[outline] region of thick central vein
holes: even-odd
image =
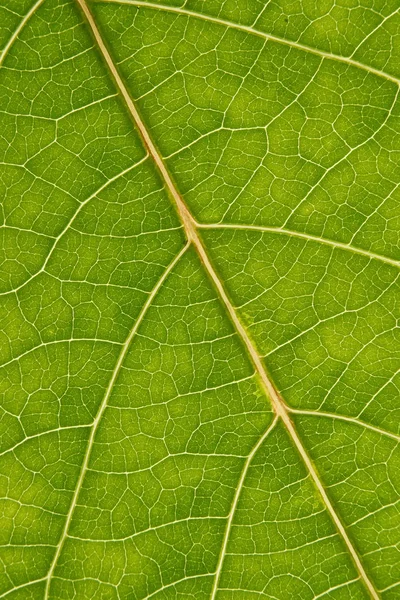
[[[99,49],[109,69],[148,150],[165,182],[166,187],[174,200],[189,243],[193,244],[204,267],[216,289],[248,353],[259,376],[266,395],[270,400],[277,417],[282,420],[316,487],[338,531],[341,536],[366,587],[374,600],[379,600],[379,596],[370,580],[356,551],[320,480],[317,472],[310,458],[297,433],[284,403],[269,377],[262,360],[248,333],[241,322],[209,257],[197,230],[197,225],[176,187],[128,91],[104,42],[85,0],[77,0],[86,18]]]

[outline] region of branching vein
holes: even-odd
[[[85,16],[100,50],[121,94],[150,154],[164,179],[166,186],[174,200],[189,243],[193,244],[204,267],[216,289],[259,375],[266,394],[270,399],[277,417],[282,420],[318,491],[337,529],[340,534],[367,589],[374,600],[378,600],[379,597],[341,521],[332,504],[313,464],[299,437],[286,409],[285,405],[270,379],[262,360],[248,333],[242,324],[209,257],[197,230],[196,223],[172,180],[166,167],[124,83],[104,42],[85,0],[77,0]]]

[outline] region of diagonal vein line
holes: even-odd
[[[38,0],[31,8],[21,21],[16,29],[13,33],[3,50],[0,54],[0,65],[1,67],[7,54],[10,49],[18,37],[20,33],[25,26],[28,21],[31,17],[44,1],[45,0]]]
[[[228,223],[212,223],[208,224],[196,223],[196,226],[200,229],[227,229],[276,233],[304,239],[308,241],[313,241],[365,256],[370,259],[381,261],[396,267],[400,269],[400,261],[393,259],[384,255],[378,254],[350,244],[313,235],[308,233],[280,227],[251,225]]]
[[[212,573],[203,573],[199,574],[191,575],[167,584],[157,589],[153,592],[143,598],[142,600],[149,600],[160,594],[160,592],[163,592],[176,586],[180,583],[201,578],[210,577],[212,576]]]
[[[26,582],[22,584],[16,586],[8,590],[2,594],[1,593],[0,598],[5,598],[10,595],[14,592],[38,583],[45,581],[46,577],[41,577],[41,578]]]
[[[111,184],[121,177],[133,170],[147,160],[148,155],[147,153],[144,157],[109,179],[88,197],[85,200],[81,201],[77,209],[63,228],[58,235],[54,238],[46,258],[40,268],[19,285],[4,292],[0,292],[0,297],[16,292],[23,288],[41,273],[45,271],[47,266],[55,251],[59,242],[72,226],[74,222],[87,204]]]
[[[351,57],[355,56],[358,51],[367,41],[369,39],[380,29],[382,29],[386,22],[387,23],[393,17],[399,13],[399,7],[396,7],[396,9],[384,17],[381,22],[374,27],[366,36],[365,38],[360,41],[360,42],[355,48],[350,56]]]
[[[166,279],[188,248],[189,244],[187,243],[169,265],[164,272],[149,295],[144,305],[121,350],[106,391],[95,419],[92,425],[84,460],[82,464],[80,473],[67,516],[63,531],[60,538],[53,560],[47,575],[47,580],[44,600],[49,598],[50,583],[61,552],[64,545],[76,506],[79,494],[87,471],[96,433],[110,397],[115,383],[117,379],[133,338],[135,335],[155,297]]]
[[[293,414],[316,417],[323,417],[351,423],[360,427],[388,437],[393,439],[397,442],[400,442],[400,435],[373,425],[355,417],[323,411],[317,410],[297,409],[286,406],[287,411]]]
[[[165,182],[167,188],[174,200],[188,239],[188,244],[192,243],[196,250],[202,263],[217,291],[250,357],[259,376],[266,395],[270,400],[277,416],[281,418],[322,499],[324,504],[345,544],[350,555],[372,599],[379,600],[379,596],[370,580],[356,551],[346,531],[327,494],[314,465],[307,453],[290,418],[283,401],[271,380],[251,338],[242,324],[214,268],[197,231],[196,222],[189,211],[175,186],[161,157],[120,75],[104,42],[85,0],[76,0],[84,14],[100,51],[108,67],[138,129],[148,150],[160,172]]]
[[[188,9],[139,0],[96,0],[100,2],[120,4],[127,4],[139,7],[145,7],[188,16],[214,23],[255,35],[259,37],[302,50],[327,59],[338,61],[363,70],[393,82],[400,86],[400,79],[393,76],[388,73],[351,58],[320,50],[318,48],[290,40],[258,30],[253,27],[209,15],[205,15]]]
[[[233,520],[241,493],[243,488],[247,473],[254,457],[257,452],[277,423],[278,418],[276,415],[275,417],[264,433],[260,438],[251,451],[246,460],[243,467],[237,488],[234,495],[225,530],[220,554],[215,575],[214,582],[210,598],[210,600],[215,600],[218,589],[220,578],[228,544],[230,534],[232,527]]]
[[[276,414],[280,416],[318,491],[338,531],[343,539],[357,569],[371,597],[375,600],[380,599],[364,568],[360,559],[344,527],[327,494],[314,465],[301,441],[286,409],[284,402],[268,376],[266,369],[248,333],[242,324],[221,283],[196,232],[196,237],[192,239],[201,259],[211,278],[240,336],[246,347],[254,365],[261,379],[266,395],[270,398]]]

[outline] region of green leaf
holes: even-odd
[[[400,17],[398,0],[166,0],[162,3],[136,0],[3,0],[0,12],[0,112],[1,261],[0,280],[0,433],[1,543],[0,598],[11,600],[308,600],[395,599],[400,597],[400,421],[400,289]]]

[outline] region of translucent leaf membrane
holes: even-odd
[[[0,598],[15,600],[257,600],[363,600],[395,600],[399,595],[399,368],[399,189],[398,7],[395,2],[325,3],[231,0],[147,1],[40,0],[4,2],[0,10],[0,185],[1,189],[0,270],[0,558]]]

